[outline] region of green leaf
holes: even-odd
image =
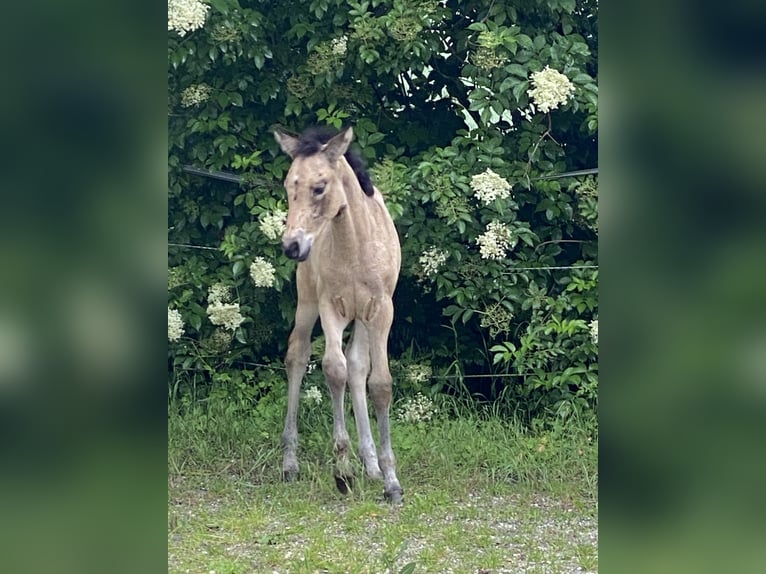
[[[232,275],[236,278],[242,271],[244,267],[244,261],[240,260],[237,260],[232,267]]]
[[[227,0],[209,0],[210,4],[219,12],[224,15],[228,14],[229,10],[229,6]]]
[[[505,66],[504,69],[509,73],[522,78],[526,79],[528,75],[527,69],[518,64],[514,63]]]
[[[517,37],[517,41],[520,46],[527,49],[532,48],[533,44],[532,39],[528,35],[524,34],[519,34]]]
[[[521,99],[521,94],[527,91],[529,87],[529,81],[524,81],[515,85],[512,90],[514,98],[518,103]]]

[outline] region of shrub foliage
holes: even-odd
[[[399,395],[468,392],[530,416],[550,411],[563,417],[595,409],[597,394],[597,177],[574,173],[597,167],[597,0],[456,1],[452,0],[343,0],[281,1],[209,0],[203,25],[182,34],[169,26],[168,60],[169,158],[169,306],[182,314],[184,333],[168,343],[172,390],[195,380],[199,391],[221,381],[251,397],[267,394],[283,377],[263,375],[263,368],[279,373],[295,305],[294,264],[280,253],[280,213],[287,211],[282,182],[290,161],[277,147],[271,132],[275,125],[298,132],[311,124],[354,127],[355,139],[394,215],[402,243],[403,263],[390,346]],[[220,306],[237,306],[242,320],[211,322],[216,297]],[[239,183],[190,172],[187,167],[238,175]],[[413,366],[427,365],[428,377],[407,377]],[[200,3],[175,1],[171,9]]]

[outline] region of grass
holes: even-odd
[[[247,410],[223,401],[172,407],[169,419],[169,571],[180,573],[361,573],[552,573],[597,571],[597,440],[584,422],[531,430],[493,414],[482,417],[468,413],[419,425],[397,423],[392,437],[398,459],[398,474],[405,491],[405,504],[395,508],[383,502],[381,483],[360,478],[350,494],[343,497],[335,489],[331,467],[329,404],[304,408],[301,415],[301,480],[287,484],[280,481],[281,408],[275,405]]]

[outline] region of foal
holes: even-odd
[[[298,261],[297,276],[298,301],[294,328],[289,338],[286,360],[288,383],[288,407],[282,441],[284,451],[283,472],[286,481],[298,475],[297,448],[297,411],[301,382],[310,357],[310,339],[313,326],[319,316],[326,340],[322,368],[332,397],[335,480],[340,491],[345,493],[354,477],[349,457],[350,442],[344,415],[345,390],[348,382],[359,440],[359,454],[369,477],[384,480],[384,497],[395,504],[402,501],[402,489],[396,475],[395,458],[390,441],[389,416],[392,388],[387,352],[387,342],[393,318],[392,296],[397,282],[401,261],[400,245],[395,227],[380,192],[372,185],[360,159],[347,151],[354,133],[350,127],[332,137],[317,131],[309,131],[297,138],[276,130],[274,135],[281,148],[293,160],[284,183],[288,198],[288,213],[282,248],[287,256]],[[366,386],[374,408],[380,436],[380,449],[376,452],[367,409]],[[353,332],[344,352],[342,345],[343,331],[353,321]]]

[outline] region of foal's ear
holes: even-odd
[[[330,162],[335,163],[347,150],[353,138],[353,131],[350,126],[332,138],[323,146],[322,151],[327,155]]]
[[[299,139],[278,130],[274,130],[274,136],[283,151],[292,158],[295,158],[295,153],[298,148],[299,143]]]

